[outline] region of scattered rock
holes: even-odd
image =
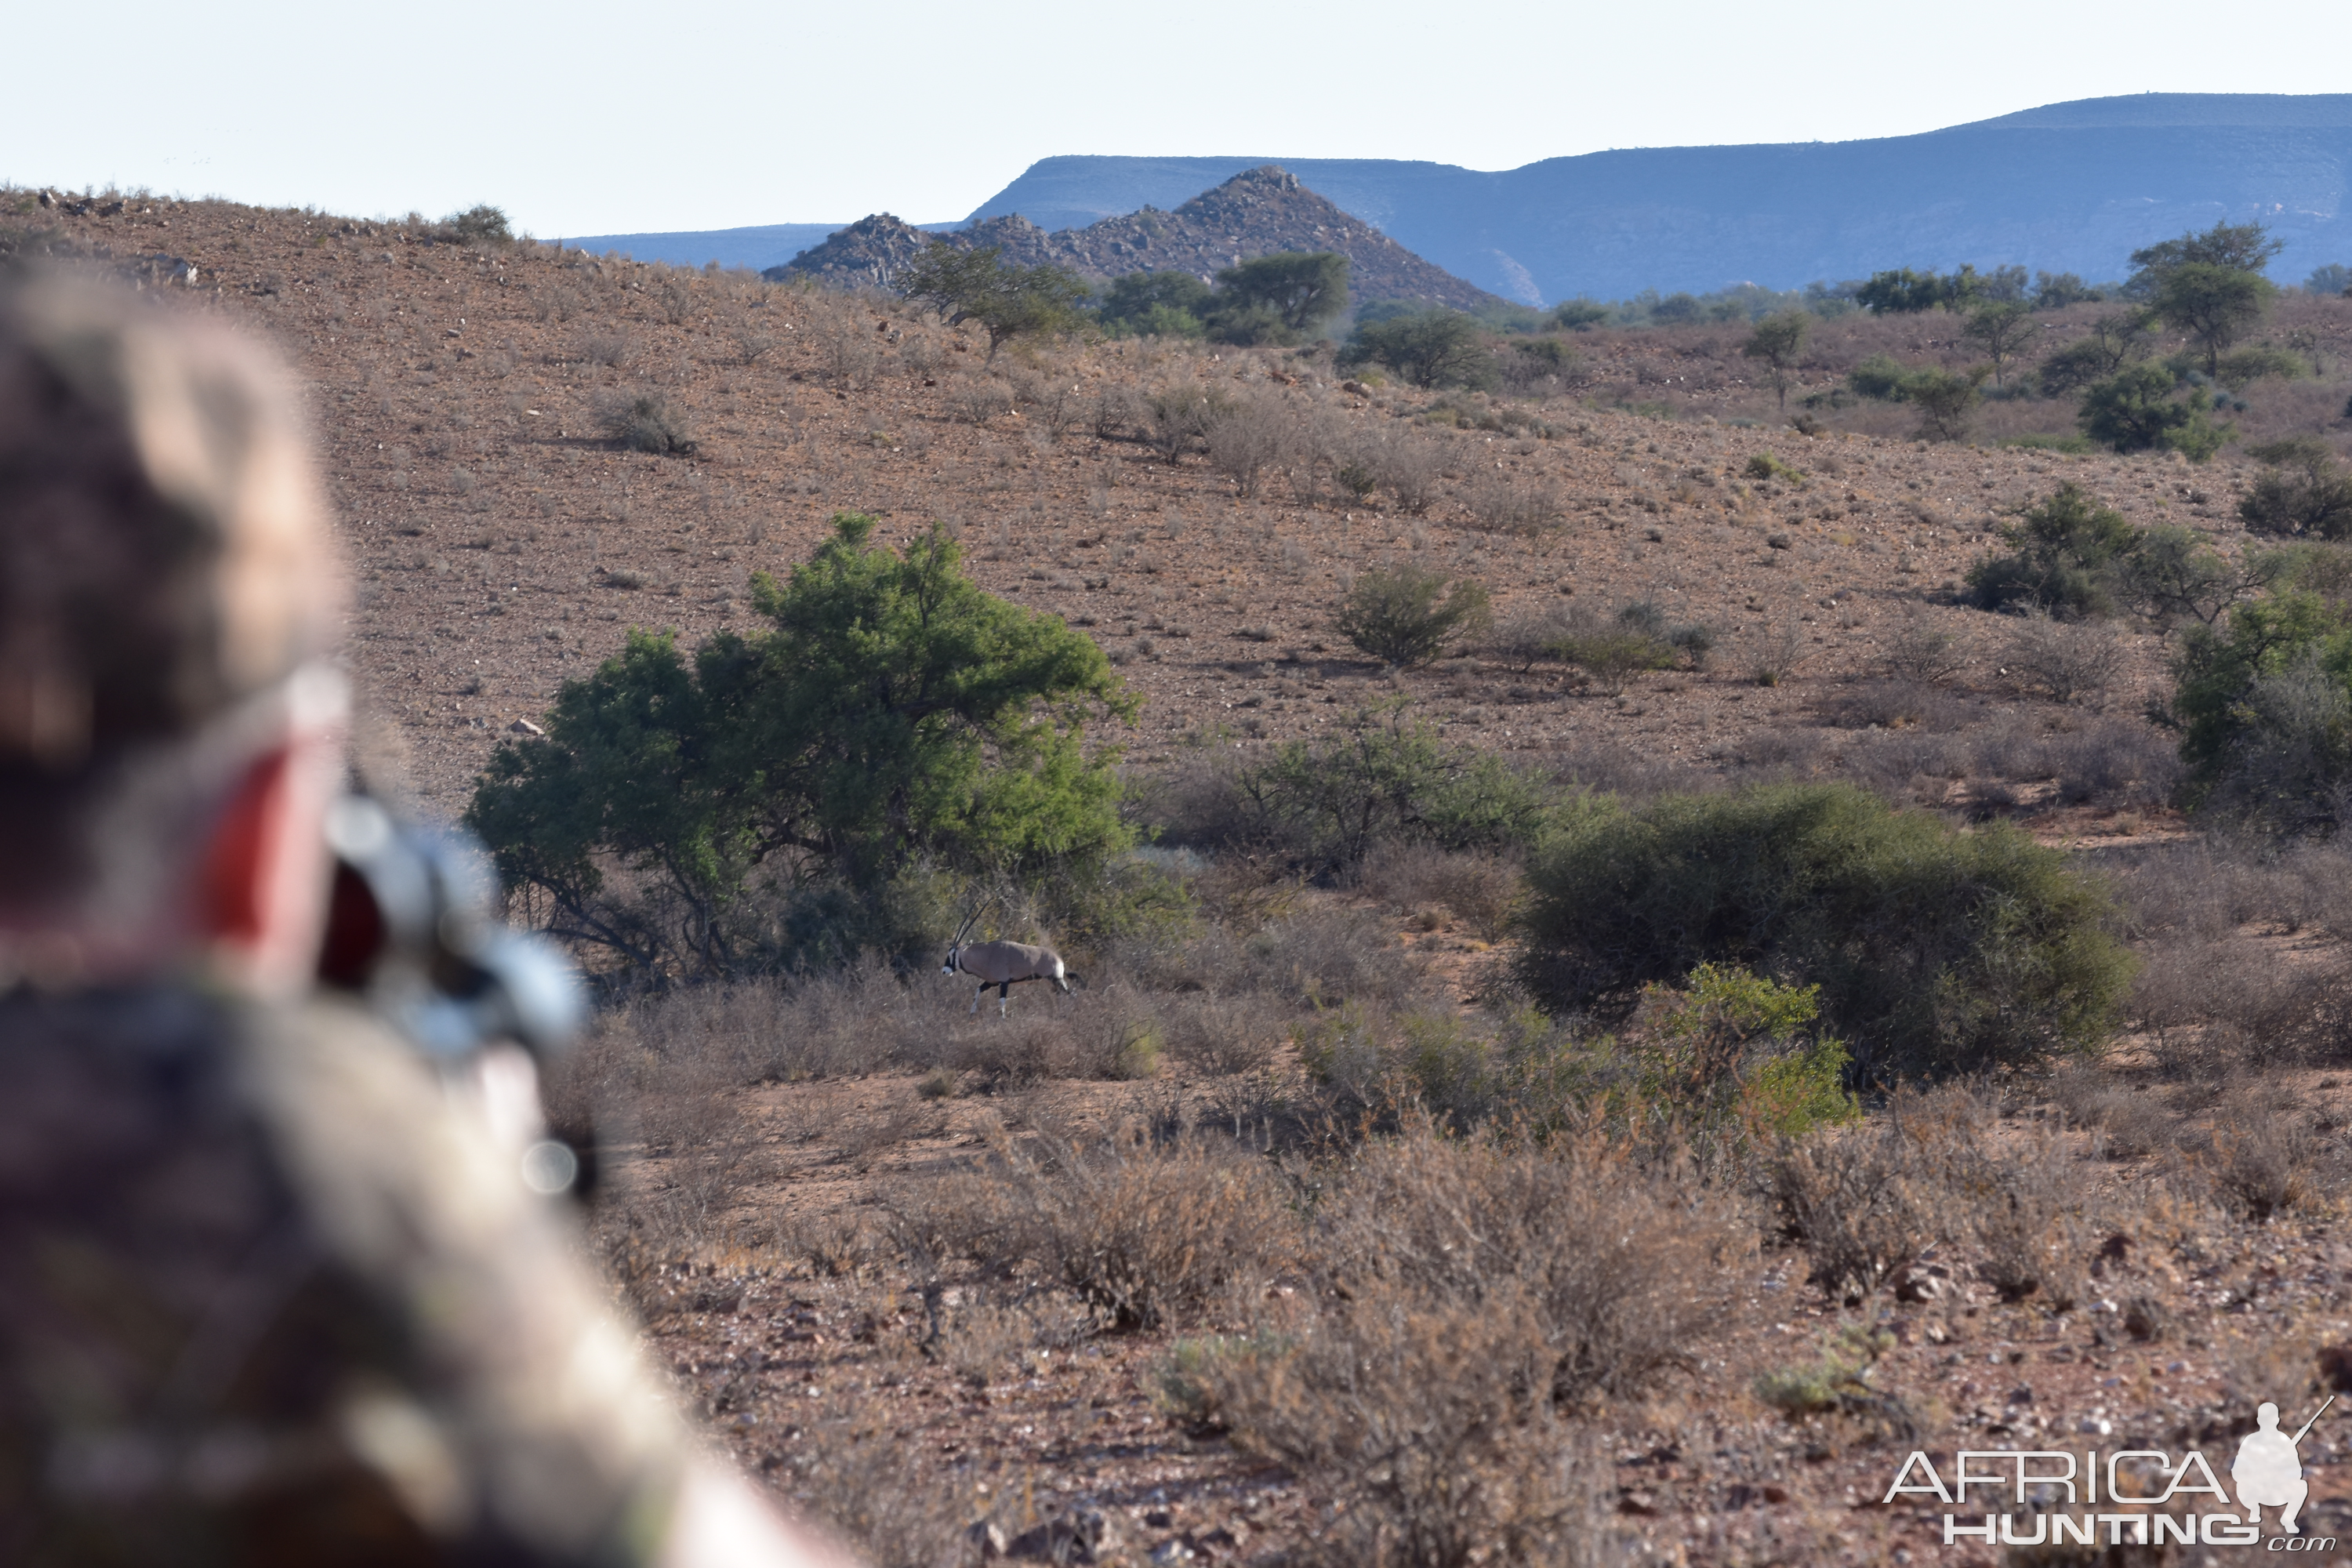
[[[1106,1522],[1099,1513],[1088,1511],[1068,1519],[1054,1519],[1012,1538],[1003,1554],[1011,1559],[1045,1561],[1059,1564],[1093,1563],[1105,1532]]]
[[[1926,1303],[1940,1300],[1949,1292],[1950,1284],[1948,1273],[1941,1266],[1913,1265],[1906,1269],[1896,1280],[1894,1294],[1898,1301],[1908,1303]]]

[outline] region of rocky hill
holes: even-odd
[[[1350,291],[1357,300],[1401,300],[1466,310],[1498,302],[1496,297],[1433,265],[1308,187],[1281,167],[1270,164],[1244,171],[1167,212],[1149,206],[1080,228],[1049,232],[1016,213],[1001,214],[937,237],[963,247],[994,245],[1016,265],[1058,264],[1097,281],[1139,270],[1185,270],[1205,277],[1251,258],[1283,251],[1338,251],[1350,262]],[[934,237],[886,214],[868,216],[766,275],[771,277],[814,276],[836,285],[885,284]]]
[[[1528,304],[1577,296],[1624,298],[1645,289],[1709,290],[1743,279],[1781,289],[1900,266],[2020,265],[2103,279],[2121,276],[2132,249],[2218,220],[2260,216],[2286,244],[2272,276],[2294,283],[2325,262],[2352,261],[2352,212],[2342,200],[2352,172],[2352,95],[2155,94],[2066,102],[1916,135],[1847,142],[1609,150],[1491,173],[1421,161],[1285,159],[1283,165],[1343,207],[1454,274]],[[1041,160],[971,215],[977,221],[1017,211],[1051,226],[1075,226],[1175,198],[1268,160],[1259,157],[1059,157]]]

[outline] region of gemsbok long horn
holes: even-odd
[[[1061,994],[1070,994],[1072,978],[1057,952],[1045,946],[1000,941],[967,945],[960,938],[947,955],[941,973],[950,977],[961,972],[980,981],[970,1013],[976,1014],[980,999],[992,986],[999,990],[1000,1017],[1005,1016],[1011,984],[1038,980],[1049,981]]]

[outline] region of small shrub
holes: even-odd
[[[1454,646],[1482,634],[1491,623],[1491,600],[1484,586],[1466,577],[1453,577],[1406,562],[1391,568],[1376,568],[1359,574],[1334,621],[1335,629],[1366,653],[1399,668],[1413,668],[1432,661]]]
[[[1549,1352],[1539,1314],[1517,1293],[1498,1289],[1475,1303],[1425,1300],[1358,1285],[1356,1308],[1330,1316],[1292,1342],[1256,1343],[1202,1359],[1201,1398],[1229,1426],[1235,1448],[1275,1461],[1339,1500],[1339,1510],[1300,1559],[1318,1568],[1391,1563],[1425,1568],[1468,1568],[1480,1562],[1543,1563],[1590,1568],[1618,1558],[1628,1544],[1605,1526],[1602,1499],[1611,1479],[1605,1462],[1553,1405],[1540,1374]]]
[[[2352,693],[2344,673],[2352,656],[2352,634],[2340,609],[2312,592],[2296,588],[2235,608],[2227,628],[2191,626],[2176,653],[2173,711],[2182,727],[2181,756],[2191,771],[2190,803],[2286,835],[2333,833],[2352,814]]]
[[[1971,650],[1968,639],[1915,611],[1906,616],[1885,639],[1884,659],[1889,673],[1900,681],[1925,686],[1941,684],[1963,669]]]
[[[947,399],[951,413],[961,422],[976,426],[982,426],[1012,412],[1013,405],[1011,392],[1003,383],[972,377],[957,387]]]
[[[2292,381],[2311,374],[2311,362],[2300,354],[2270,345],[2252,345],[2220,355],[2212,371],[2212,380],[2240,395],[2256,380],[2271,377]]]
[[[1585,671],[1606,695],[1620,694],[1637,672],[1676,668],[1685,648],[1691,648],[1699,660],[1712,646],[1712,631],[1703,626],[1671,628],[1654,605],[1638,602],[1622,606],[1614,617],[1605,621],[1590,612],[1575,608],[1554,611],[1551,618],[1557,627],[1545,650],[1550,658]]]
[[[1907,396],[1906,382],[1910,373],[1906,367],[1885,353],[1877,353],[1864,360],[1848,374],[1847,384],[1856,395],[1876,400],[1900,402]]]
[[[1438,498],[1446,459],[1443,449],[1433,441],[1405,430],[1391,430],[1356,442],[1339,460],[1334,476],[1340,487],[1361,500],[1382,495],[1407,515],[1423,516]]]
[[[1819,1126],[1839,1125],[1860,1119],[1860,1105],[1842,1086],[1849,1058],[1843,1043],[1810,1029],[1818,1014],[1818,986],[1786,987],[1741,969],[1699,964],[1677,989],[1652,988],[1637,1029],[1643,1068],[1642,1095],[1681,1125],[1701,1132],[1730,1131],[1744,1139],[1801,1136]]]
[[[1934,1187],[1923,1178],[1919,1152],[1898,1125],[1834,1131],[1785,1145],[1768,1168],[1768,1188],[1786,1234],[1807,1247],[1811,1261],[1810,1281],[1834,1300],[1868,1296],[1912,1263],[1939,1235]]]
[[[1240,772],[1234,782],[1246,810],[1251,836],[1313,862],[1323,872],[1339,872],[1358,867],[1379,845],[1420,842],[1449,849],[1491,848],[1523,842],[1538,831],[1552,793],[1495,754],[1443,745],[1428,726],[1412,721],[1401,702],[1349,715],[1325,742],[1286,742],[1268,761]]]
[[[2266,465],[2238,506],[2238,516],[2251,531],[2337,541],[2352,533],[2352,472],[2336,460],[2331,449],[2322,441],[2306,436],[2250,447],[2249,455]]]
[[[2071,1149],[2054,1130],[2044,1129],[2025,1138],[2020,1146],[1996,1155],[1974,1150],[1948,1163],[1942,1179],[1948,1210],[1959,1217],[1959,1229],[1978,1252],[1979,1276],[2006,1302],[2037,1297],[2053,1311],[2068,1311],[2086,1296],[2093,1237],[2085,1212],[2090,1196],[2089,1183]]]
[[[2277,1095],[2250,1089],[2230,1096],[2215,1110],[2213,1129],[2189,1157],[2218,1199],[2251,1221],[2261,1224],[2292,1209],[2302,1208],[2331,1195],[2344,1184],[2345,1161],[2341,1152],[2332,1153],[2299,1106],[2281,1102]]]
[[[457,243],[471,246],[507,247],[514,241],[507,215],[499,207],[488,205],[478,205],[446,217],[440,227],[445,236]]]
[[[1966,439],[1971,416],[1981,400],[1981,386],[1989,372],[1981,365],[1961,374],[1933,367],[1912,372],[1903,382],[1905,397],[1919,413],[1921,436],[1928,440],[1957,441]]]
[[[2124,650],[2113,629],[2098,622],[2065,622],[2036,611],[2019,619],[2004,656],[2008,668],[2059,702],[2066,703],[2105,690],[2122,666]]]
[[[1220,388],[1187,384],[1163,389],[1145,401],[1147,442],[1170,465],[1177,464],[1186,453],[1205,445],[1210,433],[1234,411],[1234,400]]]
[[[1258,1071],[1274,1059],[1287,1037],[1283,1018],[1256,996],[1228,996],[1209,993],[1176,997],[1161,1008],[1160,1028],[1168,1054],[1182,1065],[1213,1076],[1227,1076]]]
[[[1500,531],[1526,534],[1540,533],[1560,521],[1564,506],[1558,488],[1548,480],[1518,480],[1498,475],[1484,478],[1473,488],[1466,501],[1478,525]]]
[[[1805,478],[1801,471],[1782,462],[1768,450],[1757,454],[1749,458],[1743,470],[1746,477],[1752,480],[1768,481],[1777,479],[1784,479],[1793,482]]]
[[[1113,1328],[1147,1328],[1192,1319],[1234,1287],[1295,1264],[1301,1237],[1276,1178],[1265,1163],[1192,1138],[1170,1142],[1129,1138],[1090,1148],[1044,1137],[1037,1151],[1007,1144],[984,1172],[902,1193],[898,1207],[919,1206],[941,1254],[966,1257],[991,1271],[1034,1260]]]
[[[2179,451],[2195,462],[2210,458],[2227,437],[2227,430],[2214,428],[2202,404],[2173,397],[2176,380],[2170,370],[2146,363],[2131,365],[2085,389],[2077,421],[2086,436],[2120,453],[2160,448]]]
[[[1265,474],[1278,468],[1295,442],[1287,410],[1273,398],[1251,398],[1239,401],[1208,422],[1203,437],[1211,465],[1233,482],[1237,492],[1244,498],[1255,497]]]
[[[579,341],[578,349],[583,357],[591,363],[606,366],[617,366],[625,364],[633,357],[635,350],[633,342],[625,333],[591,333]]]
[[[1877,1436],[1915,1439],[1922,1424],[1901,1396],[1878,1391],[1870,1381],[1878,1361],[1897,1344],[1895,1334],[1864,1325],[1844,1325],[1826,1336],[1821,1354],[1811,1363],[1769,1371],[1757,1376],[1751,1388],[1759,1401],[1793,1419],[1834,1415],[1852,1419]]]
[[[2142,534],[2113,509],[2100,506],[2088,492],[2070,481],[2013,521],[2001,526],[1998,537],[2011,552],[1982,558],[1969,569],[1968,579],[1977,603],[1995,610],[2021,605],[2068,615],[2105,615],[2116,609],[2127,560],[2141,543]]]
[[[660,455],[690,456],[697,450],[682,416],[672,410],[666,398],[654,391],[631,394],[609,394],[599,399],[597,413],[608,437],[628,449]]]
[[[1452,851],[1432,843],[1393,842],[1377,846],[1364,858],[1358,885],[1398,908],[1410,908],[1431,902],[1442,904],[1486,941],[1498,940],[1508,927],[1525,890],[1516,862],[1491,853]]]

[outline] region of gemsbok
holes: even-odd
[[[966,945],[963,939],[971,922],[968,921],[948,952],[941,973],[948,977],[961,973],[980,980],[970,1014],[976,1014],[980,1000],[992,986],[999,990],[1000,1017],[1006,1015],[1011,984],[1038,980],[1049,981],[1061,994],[1071,993],[1071,977],[1058,953],[1045,946],[998,941]]]

